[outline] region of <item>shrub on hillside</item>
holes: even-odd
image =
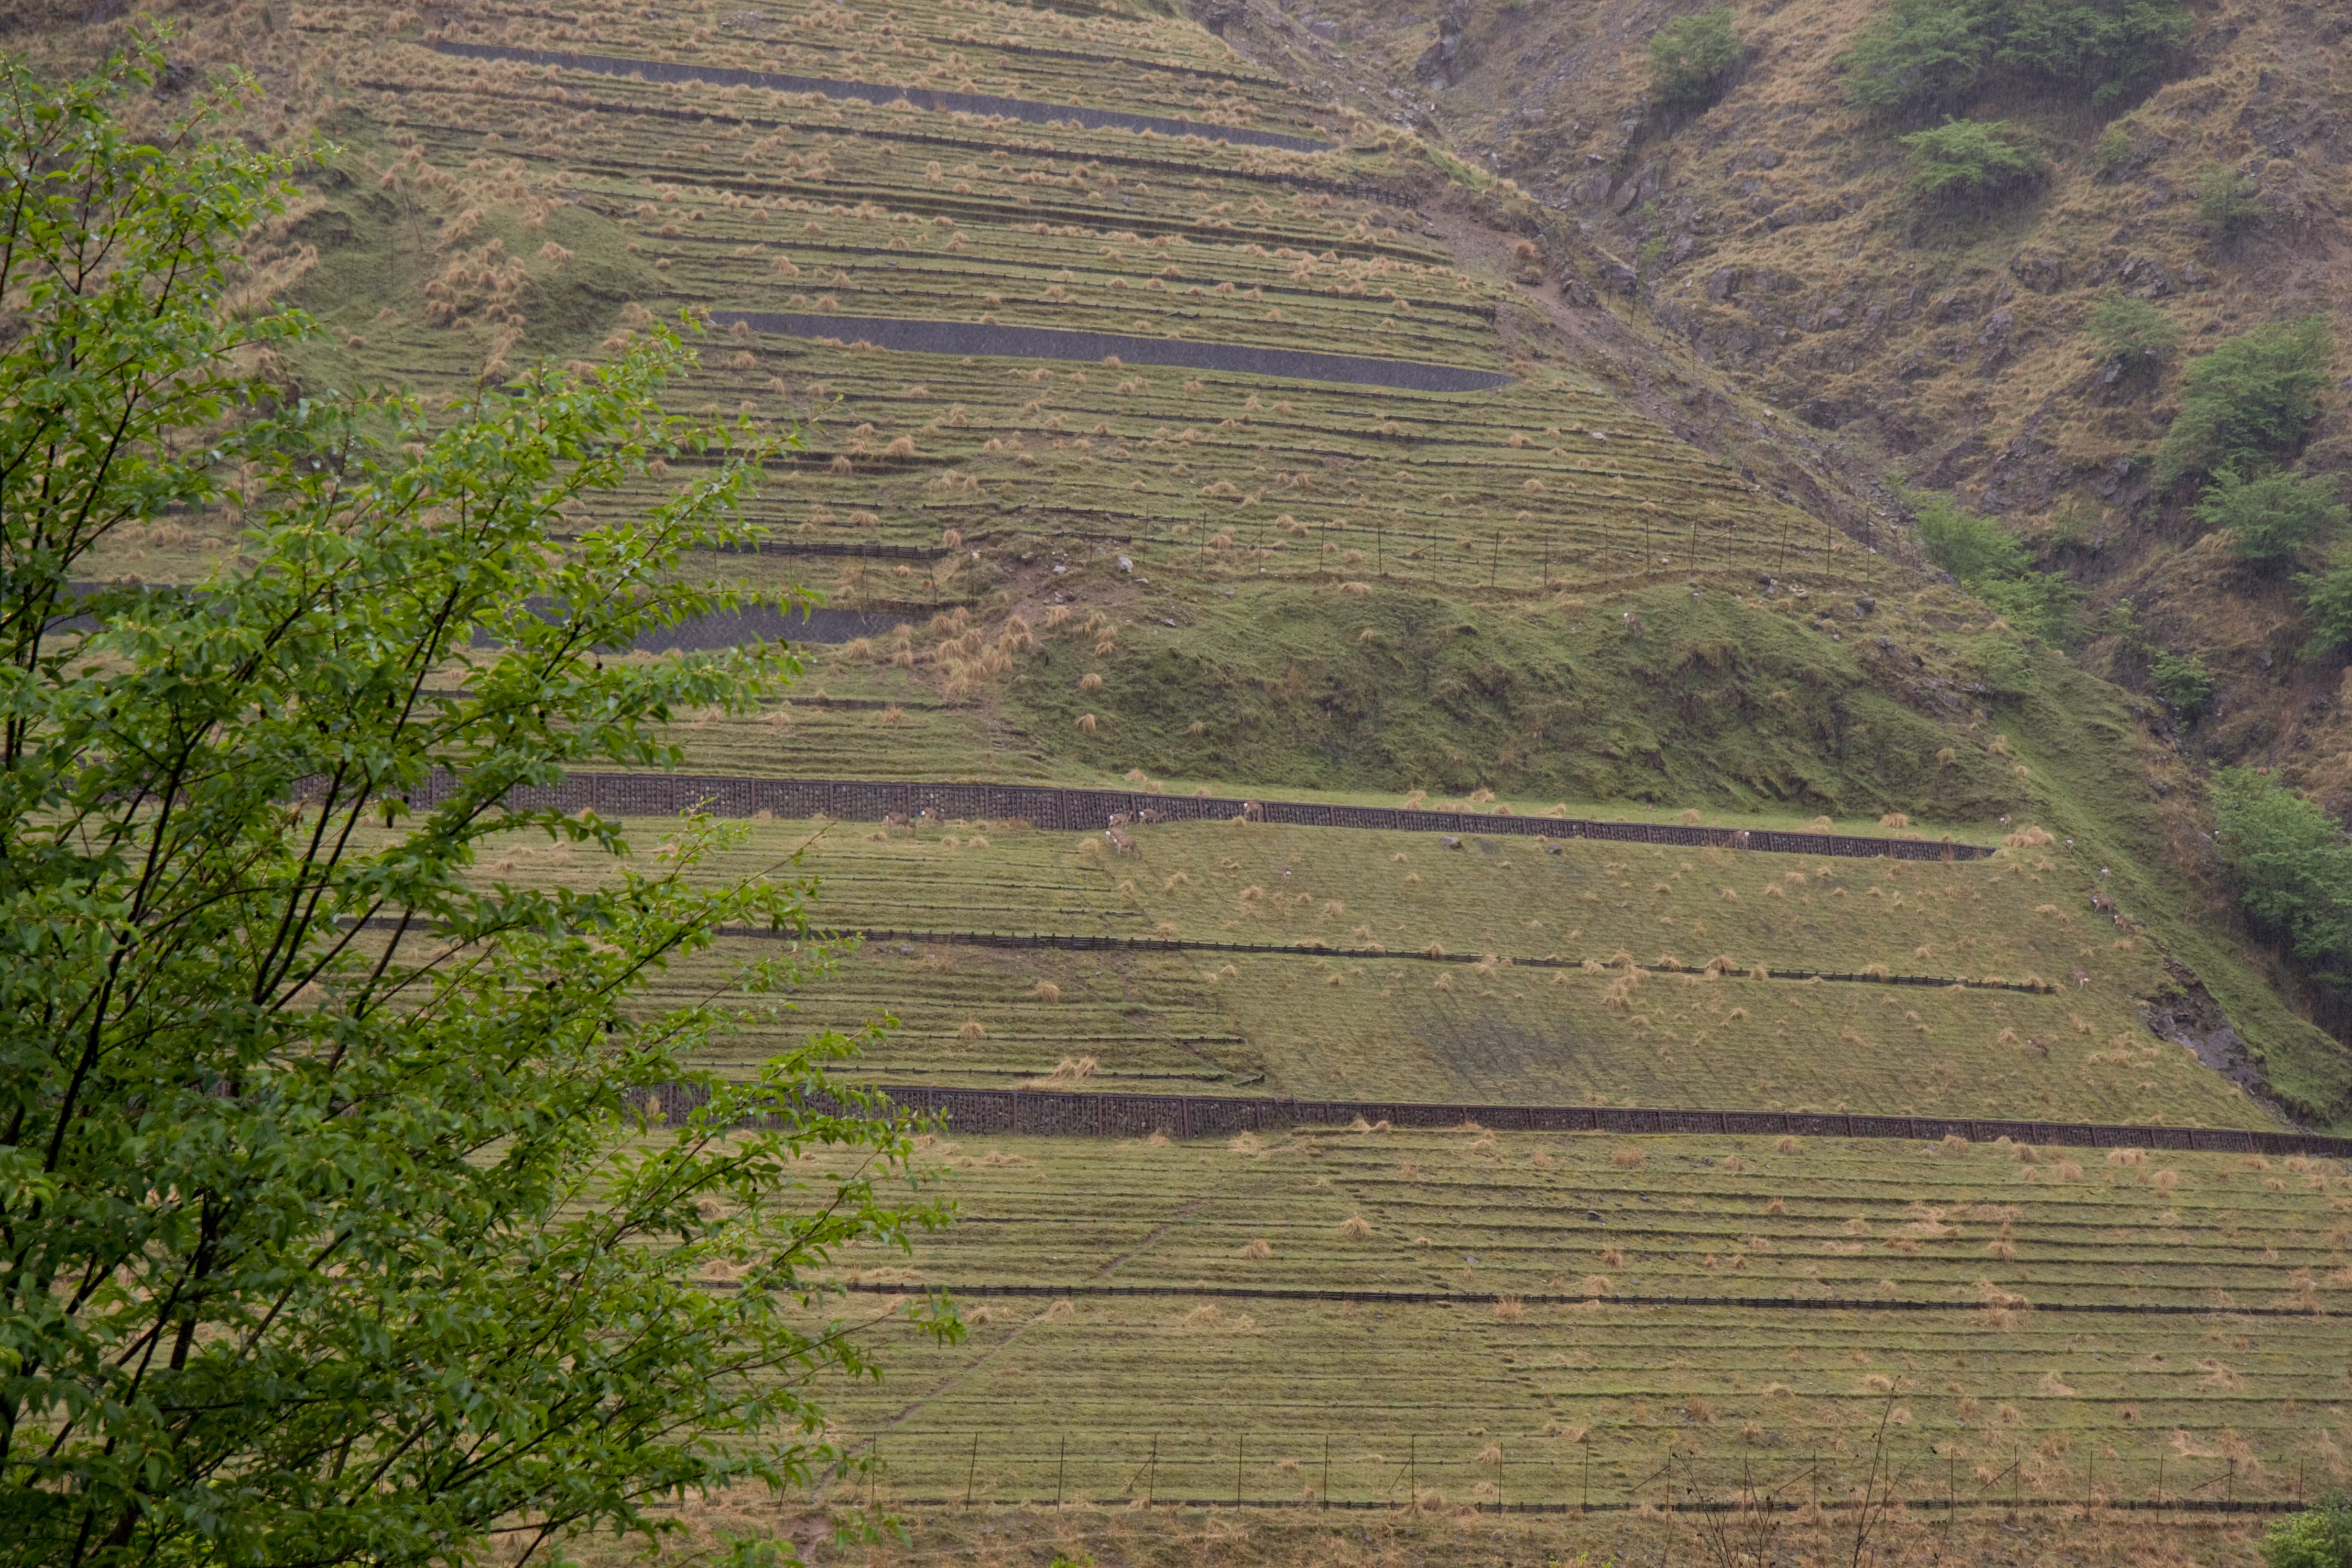
[[[2317,415],[2335,349],[2332,327],[2323,312],[2254,329],[2188,363],[2183,405],[2158,449],[2158,480],[2168,485],[2185,475],[2254,469],[2298,446]]]
[[[2197,212],[2200,222],[2228,238],[2235,238],[2259,223],[2263,212],[2257,183],[2239,171],[2217,163],[2201,171],[2197,181]]]
[[[1944,124],[1906,135],[1899,139],[1913,170],[1908,184],[1914,193],[1937,200],[1989,197],[2028,184],[2041,174],[2043,163],[2038,153],[2011,133],[2009,122],[1948,119]]]
[[[2052,642],[2070,641],[2076,632],[2080,595],[2063,574],[2041,571],[2025,544],[1999,522],[1969,512],[1947,497],[1928,492],[1905,492],[1903,499],[1914,514],[1921,543],[1932,563],[1952,575],[2020,630]]]
[[[2194,654],[2181,655],[2168,649],[2158,649],[2150,656],[2148,686],[2152,692],[2189,720],[2198,716],[2210,700],[2213,687],[2212,677]]]
[[[1664,105],[1684,110],[1703,108],[1717,100],[1744,55],[1745,44],[1735,26],[1735,7],[1725,4],[1668,22],[1654,35],[1647,48],[1653,95]]]
[[[2169,359],[2177,349],[2182,334],[2179,325],[2150,301],[2121,292],[2112,292],[2096,302],[2085,322],[2084,332],[2096,345],[2105,362],[2125,373],[2155,368]]]
[[[2187,37],[2191,18],[2186,5],[2159,0],[2004,0],[1999,61],[2057,83],[2090,87],[2093,105],[2103,106],[2140,88],[2158,75]]]
[[[2326,541],[2345,524],[2349,509],[2336,500],[2337,486],[2335,475],[2303,477],[2284,472],[2264,473],[2244,480],[2232,469],[2223,468],[2216,473],[2195,508],[2195,516],[2209,528],[2230,533],[2233,555],[2242,562],[2263,567],[2274,566],[2293,559],[2307,545]]]
[[[2065,88],[2087,89],[2094,106],[2103,106],[2140,89],[2159,74],[2186,37],[2191,16],[2177,0],[1894,0],[1888,10],[1862,33],[1845,57],[1849,98],[1858,106],[1911,117],[1952,110],[1974,88],[1990,78],[2004,75]]]
[[[2273,1523],[2262,1544],[2262,1556],[2266,1568],[2352,1568],[2352,1500],[2340,1490],[2330,1492],[2311,1509]]]
[[[2280,932],[2299,958],[2326,971],[2339,969],[2352,950],[2352,843],[2324,811],[2266,775],[2234,768],[2218,772],[2214,783],[2221,850],[2239,879],[2241,902],[2251,917]]]
[[[2337,544],[2322,572],[2299,574],[2295,581],[2310,635],[2302,651],[2302,657],[2312,661],[2326,658],[2341,648],[2352,648],[2352,546]]]
[[[1994,8],[1981,0],[1895,0],[1887,12],[1864,30],[1844,58],[1848,97],[1859,107],[1904,115],[1915,115],[1951,108],[1982,76],[1991,55],[1990,19]]]

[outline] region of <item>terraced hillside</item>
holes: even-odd
[[[1822,1498],[1861,1486],[1881,1424],[1913,1504],[2009,1505],[2018,1497],[2123,1502],[2285,1497],[2341,1471],[2345,1222],[2347,1179],[2334,1164],[2118,1151],[2103,1161],[2016,1146],[1535,1137],[1468,1129],[1445,1133],[1343,1130],[1219,1144],[1121,1143],[1112,1163],[1071,1140],[940,1142],[932,1149],[966,1192],[966,1222],[913,1256],[849,1271],[858,1292],[958,1291],[973,1336],[902,1379],[836,1406],[844,1436],[880,1442],[888,1489],[928,1500],[1180,1500],[1336,1503],[1475,1502],[1614,1506],[1667,1499],[1666,1452],[1712,1496],[1747,1465],[1774,1486],[1807,1475]]]
[[[1507,225],[1516,197],[1394,132],[1308,102],[1192,24],[1103,6],[902,4],[433,10],[301,5],[270,41],[339,144],[255,254],[329,329],[282,367],[310,391],[385,378],[457,395],[536,356],[585,365],[684,310],[709,327],[678,410],[806,427],[754,503],[766,543],[700,568],[856,612],[781,704],[677,717],[683,768],[726,777],[1125,784],[1140,796],[1209,794],[1948,837],[1999,852],[1951,863],[1234,822],[1142,824],[1132,842],[1005,821],[751,821],[713,875],[816,874],[820,929],[878,933],[710,1063],[736,1077],[814,1027],[897,1020],[855,1071],[888,1081],[1304,1097],[1912,1112],[2239,1128],[2352,1116],[2352,1066],[2286,1003],[2179,867],[2194,779],[2137,708],[1903,557],[1791,510],[1568,368],[1517,279],[1541,256],[1457,257],[1423,219]],[[862,1259],[840,1312],[885,1319],[900,1287],[962,1289],[972,1341],[945,1353],[891,1344],[884,1385],[829,1392],[840,1437],[879,1440],[878,1501],[1224,1499],[1395,1504],[1668,1500],[1676,1455],[1715,1490],[1743,1463],[1844,1498],[1885,1424],[1913,1497],[1940,1466],[1947,1499],[2285,1500],[2303,1478],[2342,1478],[2343,1172],[2194,1153],[2106,1163],[1941,1146],[1328,1131],[1243,1144],[958,1138],[933,1146],[965,1197],[965,1224],[911,1258]],[[106,569],[189,579],[230,560],[236,520],[215,513],[120,542]],[[655,998],[719,991],[777,939],[740,934],[668,973]],[[520,885],[603,876],[585,854],[519,841],[480,872]],[[617,515],[696,472],[684,454],[604,505]],[[679,628],[686,647],[750,635],[741,624]]]

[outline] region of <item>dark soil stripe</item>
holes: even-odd
[[[932,809],[948,820],[1009,821],[1052,831],[1100,830],[1110,814],[1157,811],[1166,820],[1226,820],[1244,816],[1277,825],[1438,833],[1475,843],[1483,838],[1579,839],[1675,847],[1929,862],[1968,861],[1992,854],[1987,847],[1958,842],[1536,816],[1507,816],[1297,802],[1154,795],[1141,792],[990,784],[820,780],[656,773],[580,773],[553,787],[518,790],[511,800],[518,808],[589,809],[610,815],[667,816],[696,807],[720,816],[753,816],[866,822]],[[414,804],[426,808],[448,797],[452,780],[437,775],[411,795]]]
[[[1369,1304],[1491,1306],[1509,1300],[1526,1305],[1580,1306],[1597,1301],[1609,1306],[1785,1310],[1943,1312],[1985,1310],[1987,1304],[1980,1300],[1865,1298],[1758,1297],[1688,1297],[1613,1293],[1609,1294],[1396,1291],[1309,1288],[1093,1284],[948,1283],[919,1280],[895,1283],[846,1282],[839,1288],[856,1292],[890,1295],[941,1293],[956,1298],[1024,1297],[1052,1299],[1087,1297],[1191,1298],[1294,1301],[1334,1301]],[[2352,1314],[2294,1308],[2218,1306],[2208,1304],[2130,1302],[2038,1302],[2016,1310],[2042,1313],[2120,1314],[2307,1319],[2337,1318]]]
[[[1398,1128],[1515,1131],[1712,1137],[1782,1135],[1937,1142],[1948,1137],[2048,1146],[2352,1158],[2352,1139],[2291,1131],[1811,1112],[1336,1101],[1165,1094],[946,1088],[928,1085],[875,1084],[861,1086],[919,1115],[945,1117],[956,1133],[1140,1138],[1158,1133],[1182,1138],[1291,1132],[1301,1128],[1350,1128],[1356,1121]],[[667,1083],[642,1092],[640,1101],[669,1122],[682,1121],[709,1101],[709,1089],[701,1083]]]
[[[1479,953],[1334,947],[1320,943],[1255,943],[1169,938],[1135,938],[1081,933],[1025,933],[918,931],[875,928],[818,935],[818,941],[835,934],[873,942],[897,942],[1031,950],[1154,952],[1201,952],[1369,961],[1409,961],[1475,965],[1486,960]],[[2055,988],[2017,982],[1909,974],[1843,973],[1766,966],[1763,978],[1778,981],[1873,984],[1945,989],[1996,990],[2038,994]],[[1581,968],[1584,959],[1553,957],[1505,957],[1503,964],[1520,969],[1572,970]],[[751,937],[799,935],[745,927],[726,927],[719,934]],[[1752,977],[1752,968],[1728,971],[1734,977]]]
[[[645,80],[748,86],[791,93],[813,93],[885,107],[900,100],[921,110],[996,116],[1031,123],[1074,123],[1087,129],[1118,129],[1172,137],[1196,136],[1207,141],[1309,153],[1331,150],[1329,142],[1245,128],[981,94],[800,76],[730,68],[498,46],[442,42],[425,46],[440,53],[461,58],[545,65],[615,77],[642,77]]]
[[[1383,386],[1430,393],[1485,391],[1508,384],[1511,378],[1500,373],[1422,363],[1160,337],[967,321],[713,310],[709,319],[720,328],[741,322],[757,331],[922,353],[1095,362],[1115,357],[1124,363],[1306,381]]]

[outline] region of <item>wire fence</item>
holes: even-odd
[[[1997,1427],[1936,1438],[1904,1432],[1823,1440],[1819,1447],[1722,1438],[1701,1427],[1676,1433],[1591,1431],[1494,1437],[1410,1432],[1043,1430],[981,1427],[898,1428],[863,1436],[835,1435],[841,1458],[818,1489],[875,1507],[1185,1507],[1566,1513],[1645,1510],[1699,1514],[1769,1513],[1802,1509],[1904,1510],[1916,1520],[1979,1510],[2097,1510],[2188,1514],[2291,1512],[2328,1484],[2309,1456],[2235,1444],[2225,1452],[2181,1436],[2100,1433],[2094,1438],[2011,1436]]]

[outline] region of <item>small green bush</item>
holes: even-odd
[[[2310,636],[2301,652],[2305,659],[2318,661],[2343,648],[2352,648],[2352,551],[2339,544],[2331,553],[2323,571],[2297,574],[2295,582]]]
[[[1904,492],[1903,499],[1914,514],[1922,545],[1932,563],[1949,574],[2018,629],[2053,643],[2072,640],[2077,634],[2080,595],[2063,574],[2041,571],[2024,543],[1998,522],[1971,514],[1947,497],[1928,492]]]
[[[2000,75],[2077,89],[2087,88],[2094,106],[2103,106],[2140,89],[2161,73],[2187,36],[2191,15],[2178,0],[1896,0],[1864,30],[1844,58],[1848,97],[1856,106],[1906,116],[1951,110],[1979,84]]]
[[[1988,196],[2030,183],[2043,168],[2040,156],[2011,134],[2010,122],[1948,120],[1944,124],[1906,135],[1899,140],[1914,170],[1908,186],[1915,193],[1935,200]]]
[[[2352,843],[2322,809],[2264,775],[2234,767],[2216,773],[2214,785],[2220,849],[2238,878],[2242,904],[2254,919],[2280,931],[2302,960],[2332,973],[2352,951]],[[2294,1558],[2295,1563],[2329,1561],[2318,1558]]]
[[[2157,306],[2147,300],[2117,291],[2105,296],[2094,307],[2083,329],[2108,362],[2131,370],[2152,368],[2169,359],[2180,342],[2182,329]]]
[[[2211,675],[2193,654],[2183,656],[2164,648],[2156,651],[2149,660],[2149,689],[2160,699],[2189,718],[2195,718],[2209,701],[2214,686]]]
[[[2236,170],[2221,165],[2210,165],[2200,172],[2197,181],[2197,210],[2200,221],[2227,237],[2236,237],[2254,226],[2263,215],[2259,186],[2253,180]]]
[[[1950,108],[1981,78],[1992,54],[1991,23],[1994,8],[1979,0],[1894,0],[1887,12],[1864,31],[1843,58],[1848,99],[1859,107],[1908,117]]]
[[[2341,1491],[2333,1491],[2310,1509],[2273,1524],[2263,1543],[2262,1553],[2265,1568],[2352,1568],[2352,1500]]]
[[[1685,110],[1701,108],[1717,101],[1744,56],[1745,45],[1735,26],[1736,12],[1731,5],[1725,4],[1676,19],[1661,27],[1648,44],[1652,95],[1665,106]]]
[[[2186,6],[2165,0],[2006,0],[2001,6],[2001,40],[1998,61],[2059,84],[2090,88],[2093,105],[2101,107],[2137,89],[2159,74],[2185,39],[2192,18]]]
[[[2292,559],[2307,545],[2326,541],[2343,526],[2352,510],[2336,500],[2337,486],[2335,475],[2302,477],[2280,471],[2242,480],[2233,469],[2216,471],[2194,511],[2206,527],[2231,533],[2232,552],[2239,561],[2260,566],[2272,566]]]
[[[2298,446],[2318,414],[2335,349],[2331,325],[2324,312],[2254,329],[2188,363],[2183,404],[2157,453],[2158,482],[2169,484],[2186,474],[2215,473],[2224,468],[2246,471],[2257,469]]]

